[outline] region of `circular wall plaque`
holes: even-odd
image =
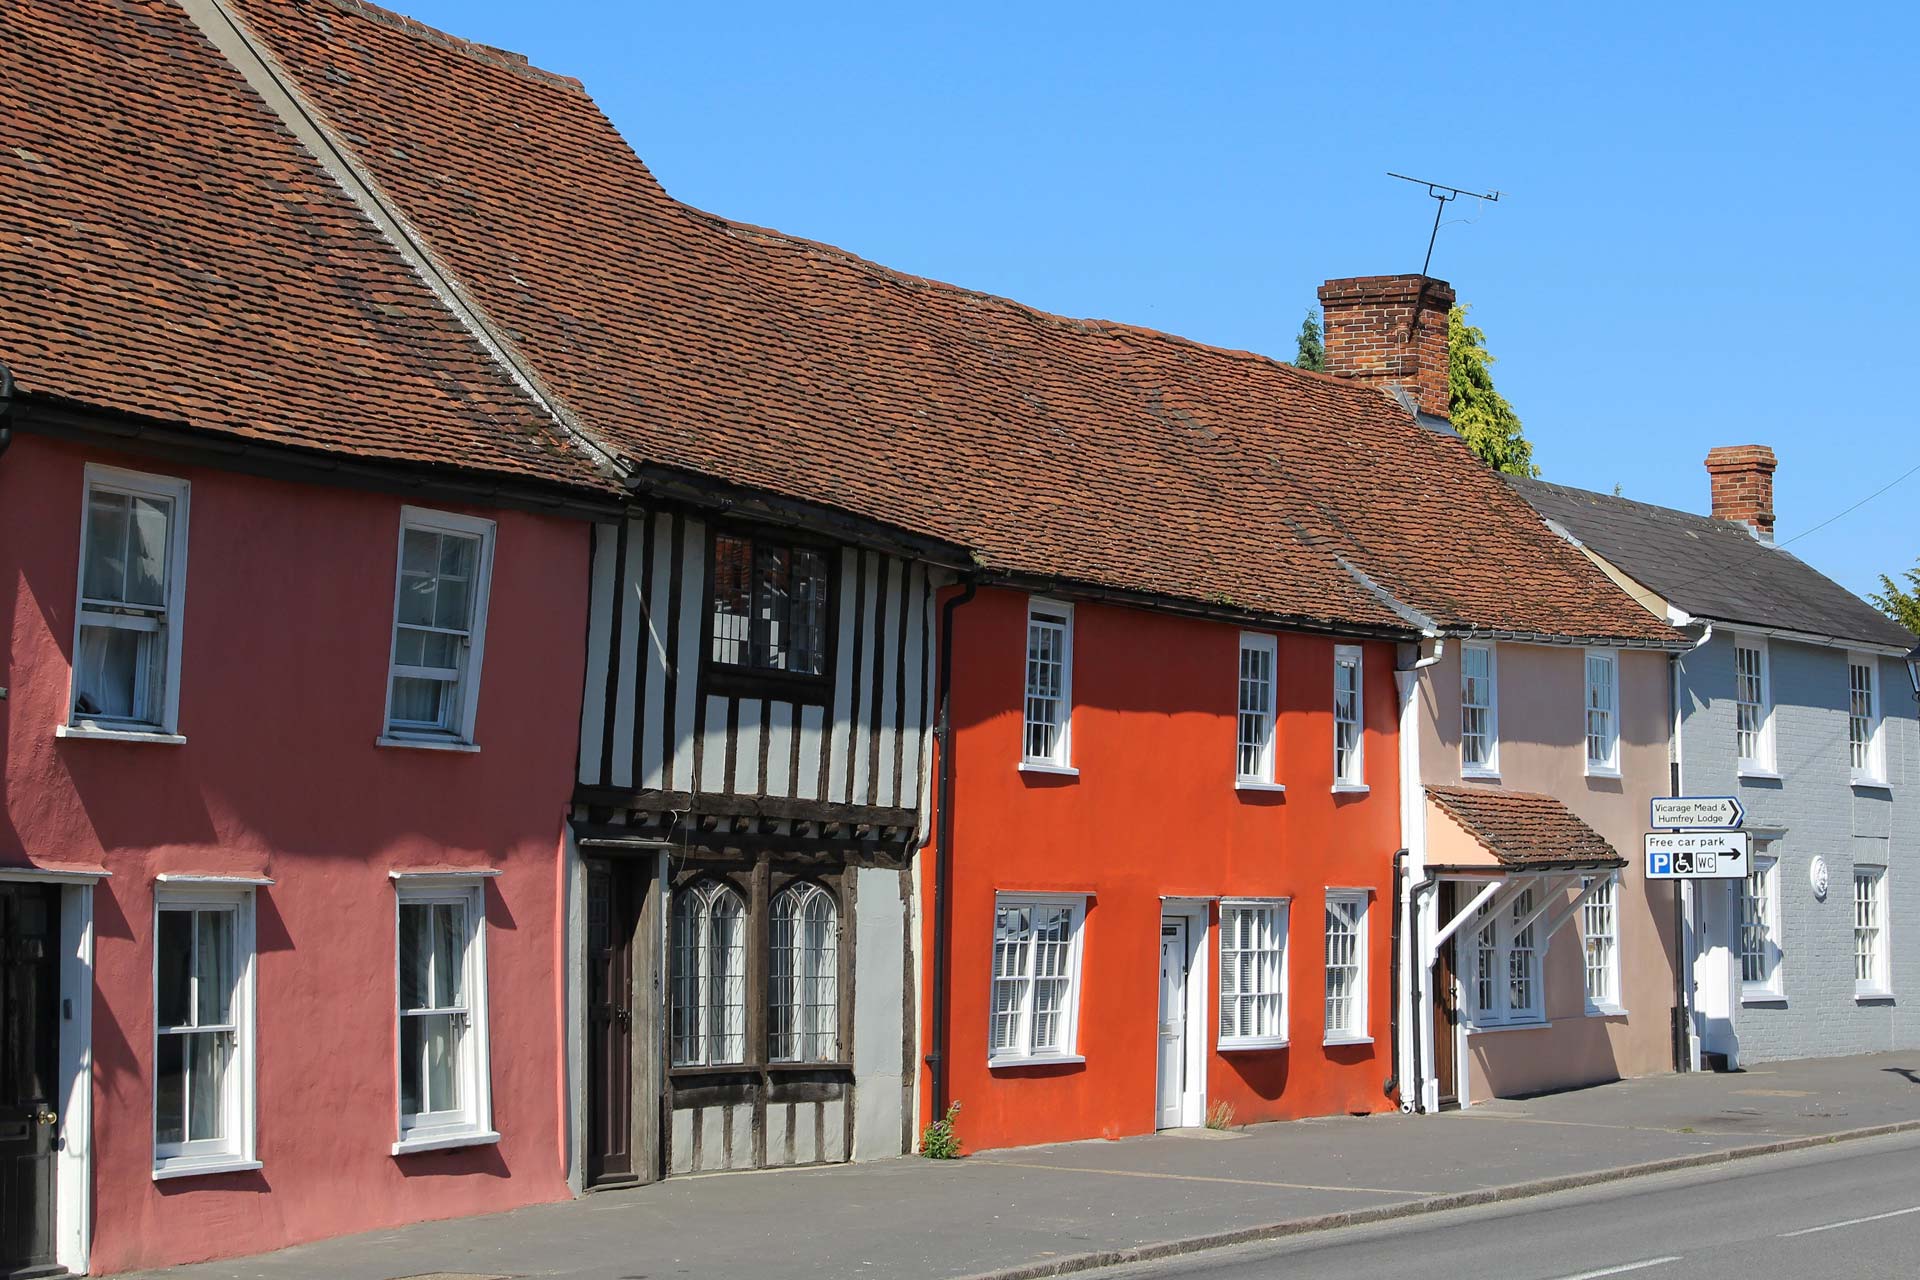
[[[1825,901],[1829,888],[1829,869],[1824,856],[1816,855],[1810,864],[1809,871],[1810,881],[1817,900]]]

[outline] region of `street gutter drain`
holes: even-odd
[[[519,1280],[518,1277],[497,1273],[438,1272],[434,1273],[420,1273],[406,1276],[392,1277],[391,1280]]]

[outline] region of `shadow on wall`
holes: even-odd
[[[1274,1051],[1226,1054],[1219,1055],[1232,1073],[1250,1093],[1269,1103],[1278,1103],[1284,1095],[1291,1069],[1292,1051],[1290,1047]]]

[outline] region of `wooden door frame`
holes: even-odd
[[[55,1186],[55,1262],[77,1275],[88,1272],[92,1230],[92,1020],[94,977],[94,885],[109,873],[102,871],[66,871],[27,867],[0,867],[0,881],[57,885],[59,889],[59,1027],[57,1055],[57,1088],[61,1103]]]
[[[1183,1092],[1181,1126],[1196,1128],[1204,1125],[1207,1103],[1208,1028],[1212,1026],[1207,979],[1212,903],[1210,899],[1162,898],[1155,927],[1156,987],[1154,1000],[1155,1054],[1155,1085],[1151,1101],[1153,1130],[1158,1131],[1160,1098],[1158,1028],[1159,974],[1159,938],[1166,919],[1183,918],[1186,924],[1186,1013],[1183,1049],[1188,1086]]]
[[[652,1183],[664,1175],[661,1115],[664,1098],[666,1040],[664,1011],[665,933],[662,908],[666,853],[656,849],[580,848],[569,825],[566,842],[570,857],[565,914],[567,932],[566,1025],[567,1093],[574,1103],[569,1121],[568,1181],[576,1193]],[[591,1082],[590,1002],[587,912],[588,861],[607,861],[633,877],[631,887],[635,900],[630,1007],[632,1013],[630,1143],[635,1179],[589,1186]]]

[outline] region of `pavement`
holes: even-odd
[[[562,1203],[336,1239],[251,1258],[140,1273],[155,1280],[393,1280],[400,1277],[563,1277],[581,1280],[807,1280],[863,1276],[984,1277],[1018,1280],[1488,1204],[1920,1128],[1920,1051],[1763,1065],[1739,1073],[1656,1076],[1430,1116],[1338,1117],[1253,1126],[1224,1135],[1206,1130],[988,1152],[950,1163],[908,1158],[823,1168],[685,1177]]]

